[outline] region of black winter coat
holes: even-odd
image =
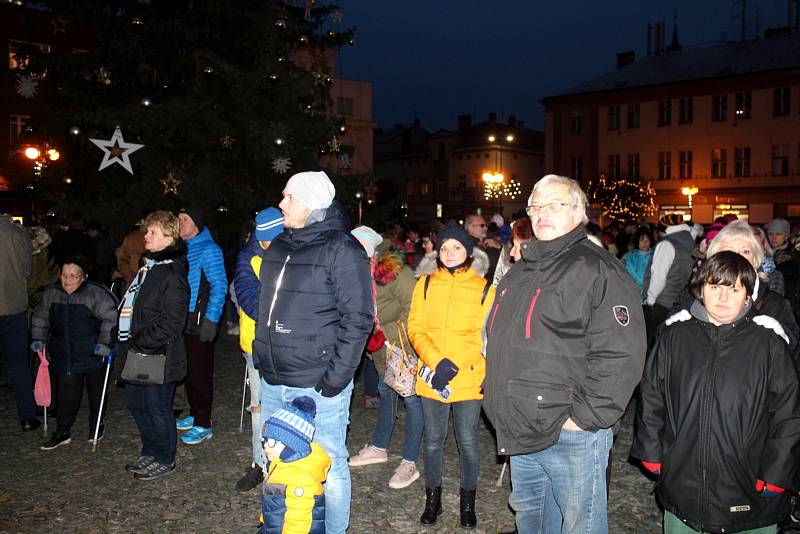
[[[641,385],[635,435],[630,455],[641,460],[663,464],[657,494],[661,504],[695,530],[718,533],[752,529],[778,523],[789,514],[789,496],[766,497],[755,491],[756,479],[790,490],[796,489],[800,451],[800,395],[796,368],[784,340],[771,331],[750,321],[757,309],[746,317],[728,325],[717,326],[696,317],[673,324],[663,331],[649,357]]]
[[[296,387],[311,387],[322,383],[334,390],[341,390],[352,380],[374,322],[374,308],[369,260],[364,249],[350,233],[340,204],[335,201],[327,210],[324,220],[299,229],[289,229],[278,236],[264,253],[259,277],[261,284],[255,339],[253,343],[254,362],[267,383]]]
[[[83,282],[70,296],[63,288],[59,279],[47,289],[32,316],[31,339],[46,342],[46,354],[54,371],[63,374],[86,373],[98,370],[103,366],[103,358],[94,354],[94,345],[100,343],[110,346],[112,342],[111,335],[117,324],[116,300],[106,288],[92,282]]]
[[[621,417],[641,376],[646,352],[646,343],[640,291],[617,258],[588,240],[584,228],[580,226],[567,234],[551,241],[534,241],[523,246],[523,261],[517,262],[501,281],[487,323],[487,369],[483,407],[495,428],[500,454],[523,454],[543,450],[557,442],[562,426],[569,416],[581,429],[592,431],[612,427]]]
[[[187,368],[184,335],[188,314],[189,288],[186,276],[186,247],[181,241],[157,253],[147,253],[144,257],[157,261],[172,260],[171,263],[156,265],[150,269],[134,301],[129,341],[120,344],[116,368],[119,377],[125,362],[129,348],[145,354],[166,354],[165,383],[181,381],[185,376]]]

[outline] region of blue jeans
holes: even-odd
[[[567,431],[562,429],[557,443],[547,449],[534,453],[512,456],[510,460],[512,487],[509,504],[516,513],[516,525],[519,532],[534,532],[544,534],[570,533],[593,534],[607,534],[607,502],[605,477],[609,451],[613,442],[612,429],[604,429],[594,432]]]
[[[455,436],[459,453],[460,475],[460,487],[466,490],[476,490],[480,461],[478,426],[481,408],[481,400],[472,400],[449,403],[445,403],[432,399],[421,397],[424,420],[424,459],[426,487],[432,488],[441,486],[444,443],[447,436],[449,413],[452,405]]]
[[[299,388],[269,384],[262,378],[260,387],[262,425],[272,414],[295,398],[305,395],[313,398],[316,403],[315,432],[314,441],[321,445],[331,458],[332,463],[324,488],[326,513],[325,522],[327,534],[344,534],[348,528],[350,511],[351,483],[349,468],[347,464],[348,454],[346,446],[346,433],[349,422],[349,410],[353,387],[352,380],[343,391],[334,397],[326,398],[315,391],[313,387],[307,388]]]
[[[372,358],[364,358],[362,369],[362,373],[364,377],[364,395],[372,397],[378,396],[379,392],[379,375]]]
[[[172,401],[176,383],[170,383],[162,385],[141,385],[126,383],[124,389],[128,407],[135,420],[140,433],[142,443],[141,456],[153,456],[156,462],[164,464],[170,464],[175,461],[177,442],[177,434],[175,418],[172,408]]]
[[[33,392],[33,383],[28,356],[28,326],[26,312],[9,315],[0,315],[0,354],[5,360],[8,367],[9,377],[14,388],[18,415],[23,420],[34,418],[36,414],[36,407]]]
[[[380,397],[377,420],[373,435],[373,446],[382,449],[388,448],[394,428],[396,418],[398,394],[383,382],[383,375],[379,375],[379,381],[378,390]],[[422,439],[424,424],[421,400],[416,394],[403,398],[406,412],[404,445],[403,450],[403,459],[410,462],[416,462],[419,456],[419,452]]]
[[[260,386],[261,380],[258,370],[254,367],[253,358],[251,353],[243,353],[248,373],[248,380],[250,395],[251,430],[252,452],[253,463],[257,466],[263,467],[265,461],[261,439],[261,434],[263,422],[260,411]]]

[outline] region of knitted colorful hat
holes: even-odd
[[[284,231],[283,223],[284,219],[280,210],[271,206],[259,212],[256,216],[255,220],[256,224],[255,235],[257,240],[262,241],[271,241]]]
[[[314,418],[316,414],[316,405],[314,400],[306,395],[294,399],[291,404],[280,409],[270,416],[265,422],[262,429],[262,442],[271,439],[284,444],[285,447],[279,458],[286,463],[301,459],[311,453],[310,443],[314,436],[315,431]]]

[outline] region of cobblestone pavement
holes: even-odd
[[[0,389],[0,532],[28,533],[65,532],[254,532],[259,511],[258,490],[243,494],[235,492],[232,487],[250,461],[249,417],[245,417],[245,432],[238,433],[244,366],[234,336],[221,336],[217,344],[213,439],[192,447],[179,443],[176,473],[156,482],[139,482],[123,469],[124,464],[137,458],[140,444],[135,424],[125,405],[122,390],[112,386],[105,435],[94,454],[86,440],[89,432],[86,399],[74,427],[72,443],[52,451],[38,450],[44,439],[41,432],[21,433],[16,415],[12,391],[8,387]],[[458,470],[456,446],[451,432],[447,444],[443,489],[444,513],[436,528],[424,528],[417,522],[425,501],[422,478],[404,490],[390,490],[387,483],[401,455],[403,412],[401,408],[388,463],[352,469],[353,489],[350,533],[377,533],[458,532]],[[650,492],[652,485],[627,458],[633,417],[628,413],[617,439],[609,508],[611,533],[660,533],[660,513]],[[510,489],[508,471],[500,488],[495,486],[501,469],[488,423],[481,423],[481,479],[477,500],[478,524],[475,534],[513,531],[513,516],[506,503]],[[370,440],[377,410],[366,410],[360,401],[362,388],[358,382],[352,408],[347,448],[353,453]],[[49,419],[50,431],[54,430],[55,420]]]

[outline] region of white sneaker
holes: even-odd
[[[373,464],[384,463],[388,461],[388,455],[386,451],[377,449],[371,445],[367,444],[361,449],[357,455],[350,458],[347,464],[352,467],[364,466]]]
[[[389,487],[393,489],[400,489],[405,488],[412,484],[415,481],[420,478],[420,474],[414,463],[403,460],[395,471],[389,482]]]

